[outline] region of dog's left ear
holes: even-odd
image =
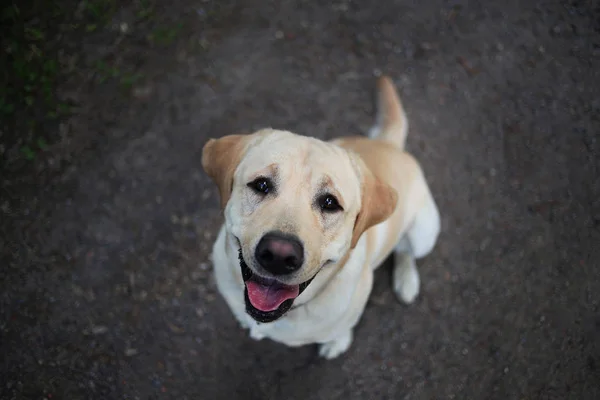
[[[361,207],[355,222],[351,244],[352,249],[356,246],[362,234],[371,227],[384,221],[394,212],[398,199],[398,195],[396,190],[379,179],[365,166],[363,166],[362,198]]]
[[[233,179],[235,171],[245,152],[249,135],[238,134],[236,135],[230,135],[217,139],[211,139],[204,145],[202,153],[202,167],[209,177],[215,182],[218,187],[220,195],[221,207],[224,209],[232,193]]]

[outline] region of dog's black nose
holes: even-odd
[[[264,235],[259,242],[255,251],[255,258],[262,267],[274,275],[278,275],[289,274],[299,269],[302,265],[304,261],[303,246],[299,239],[294,236],[276,232],[271,232]]]

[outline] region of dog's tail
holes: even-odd
[[[377,112],[375,124],[369,131],[370,138],[388,142],[401,149],[404,149],[405,145],[408,127],[408,123],[405,112],[392,79],[382,74],[377,81],[377,87],[376,102]]]

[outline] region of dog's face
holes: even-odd
[[[316,139],[276,130],[263,130],[250,135],[234,135],[209,141],[203,150],[203,167],[219,186],[227,230],[239,244],[239,261],[246,287],[244,291],[247,312],[258,321],[269,322],[282,316],[324,265],[337,263],[356,243],[361,232],[388,217],[395,205],[396,195],[392,189],[378,181],[366,171],[356,156],[337,146]],[[364,195],[364,190],[372,190],[372,194]]]

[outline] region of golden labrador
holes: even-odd
[[[322,357],[331,359],[346,351],[352,342],[352,331],[362,314],[372,287],[374,270],[394,251],[394,291],[403,302],[411,304],[419,292],[420,281],[415,260],[428,254],[434,248],[440,229],[439,212],[418,162],[404,150],[407,130],[407,120],[392,80],[385,76],[378,79],[378,115],[369,137],[346,137],[327,142],[281,130],[265,129],[246,135],[232,135],[209,140],[203,148],[202,166],[218,187],[225,221],[215,242],[212,254],[218,288],[240,324],[256,339],[269,338],[293,347],[318,342]]]

